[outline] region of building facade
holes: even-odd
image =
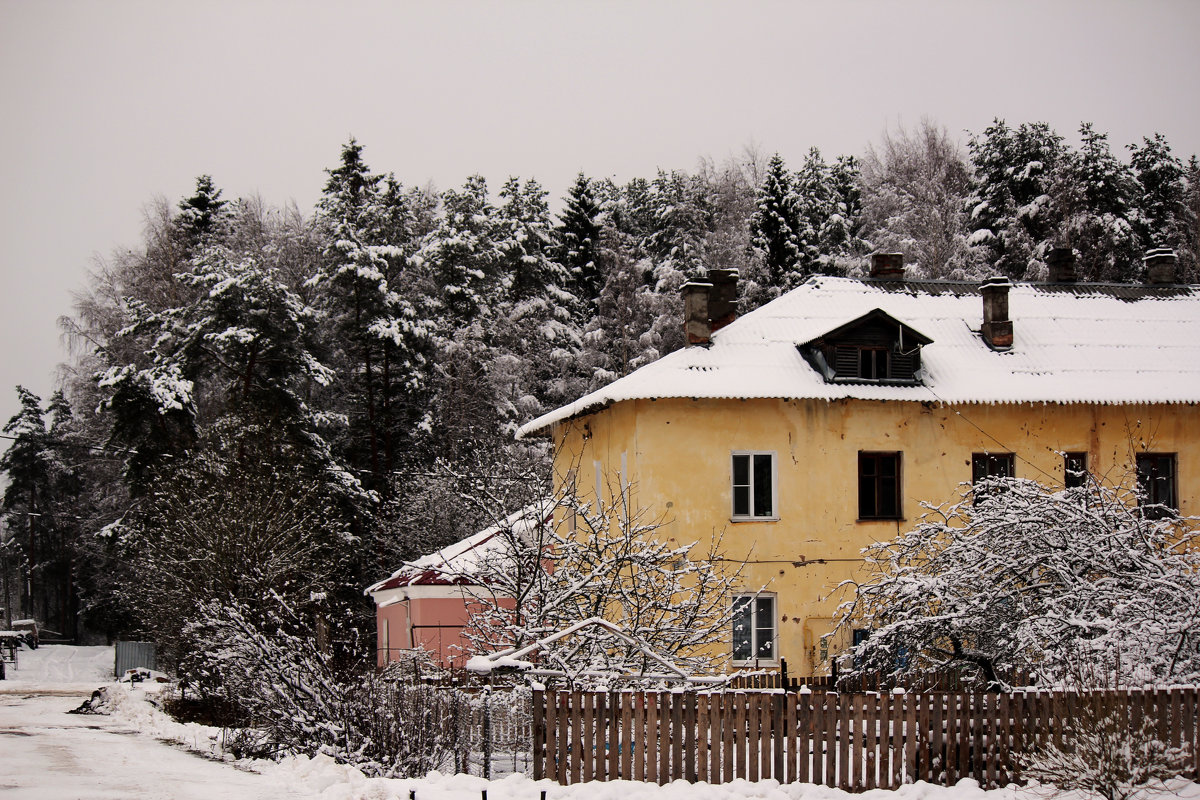
[[[861,549],[909,529],[929,505],[952,501],[984,474],[1025,477],[1050,485],[1070,485],[1084,469],[1109,483],[1141,486],[1144,503],[1188,515],[1200,512],[1200,287],[1174,285],[1162,263],[1147,264],[1159,282],[1138,286],[1077,284],[1066,269],[1043,284],[921,282],[905,280],[894,256],[877,257],[872,276],[863,280],[817,276],[773,302],[734,320],[730,272],[684,287],[689,346],[524,426],[519,436],[549,435],[555,444],[557,480],[572,480],[582,495],[627,485],[638,505],[666,517],[660,535],[684,541],[703,540],[722,531],[726,559],[742,564],[745,594],[732,599],[737,609],[727,645],[735,666],[777,667],[785,659],[792,674],[828,674],[832,656],[850,644],[851,633],[834,633],[834,614],[862,569]]]

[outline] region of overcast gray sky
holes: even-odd
[[[139,242],[143,206],[156,194],[175,201],[191,192],[196,175],[210,173],[229,199],[257,192],[274,205],[293,200],[309,211],[348,136],[356,135],[373,170],[394,172],[404,183],[452,186],[478,171],[495,189],[506,176],[537,177],[557,198],[580,169],[592,176],[650,176],[657,167],[691,169],[702,155],[721,160],[752,143],[797,165],[811,145],[828,155],[862,152],[885,127],[930,116],[954,131],[980,131],[996,116],[1014,123],[1043,120],[1071,139],[1082,119],[1109,133],[1115,149],[1158,131],[1185,157],[1199,151],[1200,4],[1191,0],[987,2],[749,2],[321,2],[250,0],[222,2],[0,0],[0,348],[0,425],[16,410],[15,383],[48,397],[56,365],[65,359],[55,319],[71,310],[71,292],[83,286],[93,258]]]

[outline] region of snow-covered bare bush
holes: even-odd
[[[321,647],[298,615],[280,601],[260,612],[239,603],[205,603],[201,621],[195,624],[197,636],[205,642],[211,665],[229,699],[241,707],[250,726],[264,733],[254,741],[262,749],[267,743],[276,754],[323,754],[356,766],[369,775],[393,777],[418,776],[451,761],[465,739],[469,715],[466,697],[454,690],[393,682],[366,664],[344,666]]]
[[[856,597],[841,608],[842,627],[870,630],[869,638],[855,648],[853,672],[881,672],[903,678],[952,671],[985,685],[1002,685],[1013,673],[1026,672],[1041,685],[1062,684],[1079,671],[1071,665],[1089,664],[1088,673],[1102,686],[1195,681],[1200,675],[1200,540],[1195,519],[1144,512],[1134,491],[1089,480],[1085,486],[1062,490],[1024,479],[1004,479],[966,489],[958,500],[936,508],[931,506],[912,530],[864,549],[867,576],[856,588]]]
[[[708,674],[720,668],[729,648],[723,647],[733,616],[731,597],[740,580],[740,566],[723,560],[719,532],[707,543],[680,543],[663,535],[664,519],[637,504],[635,487],[615,480],[607,493],[608,501],[584,500],[568,480],[554,497],[533,503],[523,512],[496,519],[496,531],[487,548],[476,548],[478,558],[464,577],[474,587],[479,602],[469,634],[478,653],[523,647],[588,619],[601,618],[616,625],[629,636],[609,636],[604,628],[592,627],[585,636],[571,637],[540,649],[538,659],[544,668],[561,672],[572,685],[590,676],[631,676],[662,672],[662,664],[647,653],[652,651],[690,674]],[[484,494],[476,497],[485,508],[504,508]]]
[[[1157,737],[1157,721],[1147,715],[1132,723],[1126,709],[1108,706],[1103,695],[1089,696],[1085,694],[1077,713],[1072,717],[1070,730],[1061,743],[1052,738],[1018,758],[1021,777],[1064,792],[1079,790],[1095,793],[1107,800],[1123,800],[1138,796],[1157,783],[1164,782],[1188,772],[1191,762],[1191,750],[1186,742],[1181,746],[1172,746]]]

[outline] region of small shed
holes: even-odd
[[[466,635],[471,617],[489,602],[510,608],[511,600],[496,594],[479,575],[487,569],[495,569],[509,551],[510,536],[523,534],[548,520],[549,512],[545,505],[534,504],[509,516],[496,525],[413,561],[405,563],[389,577],[366,588],[376,605],[377,635],[377,665],[382,668],[406,651],[421,649],[430,654],[439,665],[448,667],[463,666],[470,653],[470,642]]]

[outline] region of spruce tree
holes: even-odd
[[[568,191],[557,231],[559,246],[558,260],[567,270],[570,281],[568,288],[580,301],[584,316],[589,316],[603,284],[603,279],[597,257],[602,213],[592,182],[581,171]]]
[[[797,200],[797,238],[800,250],[798,265],[801,275],[835,272],[828,246],[828,227],[830,218],[835,214],[835,201],[830,171],[818,148],[812,147],[794,178]]]
[[[1096,131],[1091,123],[1084,123],[1080,130],[1082,148],[1067,161],[1064,171],[1069,182],[1070,201],[1064,204],[1064,227],[1071,245],[1080,253],[1077,268],[1080,279],[1094,281],[1130,281],[1139,278],[1141,249],[1136,229],[1141,226],[1140,216],[1134,206],[1136,183],[1132,170],[1114,157],[1109,147],[1107,134]]]
[[[353,139],[343,147],[340,166],[328,172],[329,178],[318,206],[318,222],[327,233],[323,260],[309,283],[318,289],[322,312],[333,324],[333,363],[344,377],[339,392],[349,421],[346,455],[357,466],[369,470],[368,487],[385,494],[391,485],[388,476],[400,454],[408,449],[424,411],[421,402],[428,384],[428,357],[431,346],[424,300],[408,259],[416,251],[417,231],[423,230],[422,213],[412,207],[421,195],[408,192],[391,175],[372,174],[362,157],[362,147]]]
[[[1128,145],[1131,155],[1131,166],[1136,176],[1138,186],[1135,201],[1139,211],[1139,236],[1145,247],[1170,247],[1177,250],[1184,249],[1187,213],[1186,202],[1187,185],[1184,164],[1172,152],[1169,144],[1161,133],[1155,133],[1153,138],[1143,138],[1143,145]]]
[[[751,219],[751,234],[753,244],[763,260],[767,285],[775,290],[783,290],[798,282],[797,265],[801,255],[801,245],[797,232],[797,200],[792,185],[792,180],[782,157],[777,152],[771,159],[758,196],[757,209]]]
[[[16,390],[22,407],[2,429],[13,442],[0,458],[0,469],[8,479],[0,507],[7,514],[10,540],[0,545],[0,567],[6,572],[1,578],[11,594],[19,595],[18,607],[22,617],[33,618],[50,630],[74,637],[77,606],[73,570],[73,548],[77,532],[72,511],[78,489],[72,455],[66,452],[64,437],[71,413],[61,393],[56,393],[46,410],[42,410],[40,398],[19,385]],[[15,597],[5,597],[0,602],[7,606]],[[47,413],[51,420],[50,427],[45,423]]]
[[[175,220],[176,225],[185,248],[191,253],[215,233],[222,216],[228,212],[228,202],[221,199],[222,191],[216,188],[211,177],[207,174],[197,177],[194,195],[180,201],[178,214]]]
[[[1045,123],[1025,123],[1014,129],[998,118],[981,136],[971,135],[968,146],[974,171],[972,190],[965,204],[971,231],[968,242],[987,271],[997,271],[1014,278],[1023,278],[1033,262],[1044,256],[1058,232],[1061,215],[1053,201],[1059,165],[1067,152],[1061,137]]]

